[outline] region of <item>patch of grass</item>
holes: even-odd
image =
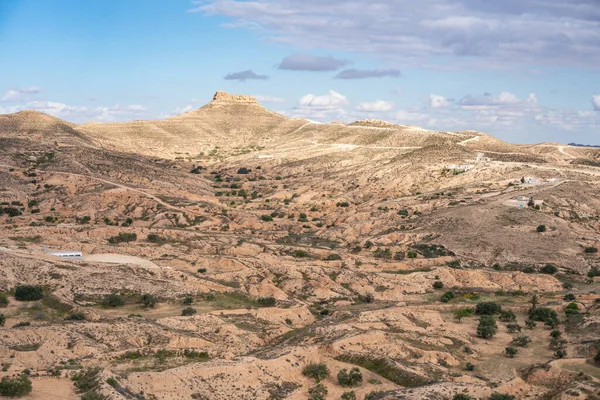
[[[355,354],[344,354],[335,358],[336,360],[359,366],[368,370],[401,386],[408,387],[417,387],[425,385],[429,383],[427,379],[407,371],[403,370],[396,366],[395,362],[391,359],[385,358],[370,357],[365,355]]]
[[[407,275],[418,272],[430,272],[433,270],[430,268],[419,268],[421,269],[407,270],[384,270],[383,273],[393,274],[406,275]]]
[[[8,238],[14,241],[29,243],[41,243],[42,241],[42,237],[38,235],[34,236],[14,237],[10,237]]]

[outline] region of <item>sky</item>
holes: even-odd
[[[300,117],[319,122],[338,121],[348,122],[368,118],[444,131],[478,130],[518,144],[550,141],[600,144],[600,0],[291,0],[0,0],[0,115],[32,108],[75,123],[122,121],[165,118],[198,108],[210,101],[217,90],[254,95],[265,107],[290,117]]]

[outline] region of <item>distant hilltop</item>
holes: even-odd
[[[600,148],[600,145],[592,145],[584,144],[572,143],[568,143],[569,146],[581,147],[585,147]]]
[[[248,95],[237,95],[228,93],[224,91],[217,91],[213,97],[213,102],[220,103],[240,103],[259,104],[256,98],[252,96]]]

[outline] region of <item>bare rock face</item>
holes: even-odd
[[[259,105],[258,101],[254,97],[247,95],[240,95],[230,94],[224,91],[217,91],[213,97],[213,102],[222,103],[235,103],[254,104]]]

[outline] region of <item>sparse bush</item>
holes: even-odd
[[[330,371],[325,363],[310,363],[303,368],[302,374],[307,377],[315,379],[317,383],[326,378],[330,375]]]
[[[554,357],[558,359],[561,359],[567,356],[567,351],[564,349],[559,349],[554,353]]]
[[[315,386],[308,389],[309,396],[308,400],[325,400],[326,398],[328,393],[328,389],[323,384],[319,383]]]
[[[353,391],[347,391],[349,392],[344,392],[341,396],[341,400],[357,400],[356,393]]]
[[[133,224],[134,220],[131,218],[127,218],[121,225],[121,226],[126,227],[130,226]]]
[[[542,273],[546,274],[550,274],[552,275],[558,272],[558,268],[557,267],[553,265],[547,264],[541,270]]]
[[[444,286],[443,282],[438,280],[436,280],[435,282],[434,280],[433,287],[435,289],[442,289]]]
[[[359,302],[364,303],[371,303],[375,301],[375,298],[373,294],[372,293],[368,293],[365,295],[359,295],[358,298]]]
[[[84,313],[80,312],[76,312],[71,314],[65,318],[66,320],[81,321],[86,320],[86,317]]]
[[[4,208],[0,207],[0,215],[5,214],[9,216],[10,217],[14,217],[22,215],[22,213],[18,208],[12,207],[8,207]]]
[[[520,325],[515,323],[511,323],[513,324],[508,324],[507,327],[508,331],[511,333],[521,332],[522,329]]]
[[[152,233],[147,235],[147,241],[153,243],[163,243],[167,242],[167,239],[164,237]]]
[[[122,232],[115,236],[108,238],[108,242],[111,244],[117,244],[125,242],[125,243],[135,241],[137,240],[137,234],[135,233],[124,233]]]
[[[366,249],[370,249],[375,244],[369,240],[365,242],[364,246]]]
[[[0,326],[4,326],[6,321],[6,318],[4,314],[0,314]]]
[[[7,397],[22,397],[28,394],[32,391],[32,383],[30,379],[25,375],[20,375],[19,377],[13,378],[5,376],[0,382],[0,395]]]
[[[207,268],[200,268],[196,271],[199,273],[203,273],[202,274],[207,272]]]
[[[16,287],[15,292],[15,299],[18,301],[35,301],[43,299],[43,289],[41,286],[27,285],[21,285]]]
[[[194,299],[193,298],[192,296],[187,296],[183,298],[182,303],[184,305],[190,305],[192,304]]]
[[[598,253],[598,248],[589,246],[584,248],[584,252],[588,254]]]
[[[156,297],[151,294],[143,294],[140,298],[141,304],[142,302],[143,307],[148,308],[153,308],[157,304],[157,300]]]
[[[399,261],[404,260],[405,256],[404,252],[396,252],[394,255],[394,260],[395,260]]]
[[[441,296],[440,301],[444,303],[446,303],[453,299],[455,297],[455,293],[453,291],[449,291],[445,293]]]
[[[411,259],[417,258],[417,253],[413,251],[408,251],[407,253],[407,257]]]
[[[500,313],[502,311],[500,305],[494,302],[481,302],[476,305],[475,313],[478,315],[492,315]]]
[[[307,252],[304,250],[297,250],[293,252],[293,257],[300,258],[304,258],[308,257],[308,252]]]
[[[483,315],[480,319],[477,329],[477,336],[484,338],[491,338],[496,334],[497,330],[497,325],[494,318],[489,315]]]
[[[331,253],[333,254],[329,254],[326,258],[327,262],[328,261],[342,260],[342,258],[339,254],[335,253]]]
[[[122,306],[126,303],[125,302],[124,298],[119,294],[115,292],[105,296],[101,303],[102,306],[115,308],[121,306]]]
[[[251,171],[247,168],[243,167],[237,170],[237,174],[247,174]]]
[[[182,316],[191,316],[197,313],[197,310],[191,307],[186,307],[188,308],[184,308],[181,313]]]
[[[119,384],[115,377],[109,377],[106,381],[106,383],[110,385],[111,387],[116,388],[120,385]]]
[[[454,319],[458,320],[459,322],[463,319],[462,318],[470,316],[473,314],[473,309],[469,308],[462,308],[454,310],[453,315],[454,313]]]
[[[390,259],[392,258],[392,254],[390,249],[388,248],[385,249],[377,248],[373,254],[374,257],[377,258],[386,259]]]
[[[465,366],[465,369],[468,371],[473,371],[477,368],[476,367],[473,363],[469,362],[467,362]]]
[[[533,329],[535,328],[537,324],[534,320],[530,319],[527,319],[525,322],[527,328],[532,330]]]
[[[563,298],[563,300],[568,301],[574,301],[576,300],[576,296],[574,294],[570,293],[568,294],[566,294]]]
[[[349,387],[358,386],[362,384],[363,378],[359,368],[355,367],[348,372],[347,368],[339,371],[337,378],[340,386]]]
[[[494,393],[490,396],[489,400],[515,400],[515,396],[512,395],[497,393],[498,392]]]
[[[512,344],[516,346],[523,347],[527,347],[528,344],[531,343],[531,339],[528,336],[524,335],[520,335],[512,339],[511,344]]]
[[[547,229],[545,225],[539,225],[538,227],[537,225],[536,231],[540,233],[546,232]]]
[[[516,321],[516,316],[514,312],[510,310],[506,310],[508,311],[501,311],[499,317],[500,321],[505,322],[511,322]]]
[[[270,215],[262,215],[261,218],[262,220],[267,222],[271,222],[273,221],[273,217]]]
[[[461,393],[459,394],[455,394],[452,399],[453,400],[472,400],[472,397],[466,394]]]
[[[579,314],[579,307],[577,303],[571,302],[565,308],[565,313],[568,315],[572,315]]]
[[[258,304],[262,307],[272,307],[276,305],[276,299],[273,297],[262,297],[258,299]]]
[[[365,400],[373,400],[380,397],[384,392],[382,391],[372,391],[365,396]]]
[[[600,276],[600,268],[599,270],[596,266],[589,271],[587,275],[589,278],[593,278],[595,277]]]
[[[538,307],[531,311],[530,316],[529,316],[531,320],[536,321],[542,322],[546,323],[546,321],[551,321],[556,324],[558,324],[558,316],[555,310],[545,307]]]
[[[7,295],[5,294],[7,293],[0,292],[0,307],[5,307],[9,304],[9,300]]]
[[[598,349],[598,351],[596,355],[595,354],[593,361],[594,359],[594,362],[598,365],[600,365],[600,349]]]
[[[514,358],[518,353],[518,349],[513,347],[506,347],[505,350],[505,354],[510,358]]]

